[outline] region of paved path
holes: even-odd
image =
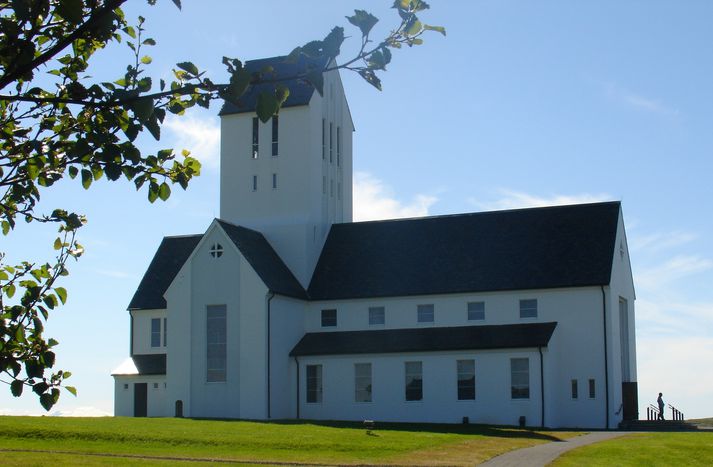
[[[536,467],[545,466],[567,451],[582,446],[605,440],[606,440],[629,434],[629,432],[613,431],[604,431],[600,432],[593,432],[572,438],[565,441],[555,441],[527,448],[520,449],[508,452],[498,456],[480,465],[486,467],[517,467],[521,466]]]

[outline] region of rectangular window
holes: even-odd
[[[577,379],[572,379],[571,382],[571,395],[572,399],[578,399],[578,383]]]
[[[337,128],[337,166],[341,165],[340,164],[341,154],[341,129],[338,125]]]
[[[423,399],[422,382],[422,362],[419,361],[415,362],[405,362],[405,401],[419,401]]]
[[[520,301],[520,318],[537,318],[538,312],[537,299],[525,299]]]
[[[458,400],[475,400],[475,362],[472,360],[457,360],[457,382]]]
[[[430,322],[434,322],[434,304],[426,304],[424,305],[417,305],[417,322],[422,323]]]
[[[322,188],[323,194],[326,194],[327,188],[326,176],[323,175],[322,180]]]
[[[279,129],[278,116],[273,116],[272,119],[272,156],[278,156],[278,135]]]
[[[321,311],[321,327],[333,327],[337,326],[337,309],[326,309]]]
[[[355,402],[372,402],[372,382],[371,363],[359,363],[354,365],[355,371]]]
[[[163,346],[166,347],[167,345],[167,318],[163,318]]]
[[[595,398],[595,379],[589,379],[588,384],[589,382],[589,398]]]
[[[511,366],[511,399],[529,399],[530,395],[529,386],[529,358],[513,358],[510,360]]]
[[[306,395],[306,403],[322,403],[322,365],[306,365],[306,382],[307,386]]]
[[[467,305],[467,320],[485,320],[485,311],[484,302],[469,302]]]
[[[272,175],[272,187],[273,189],[277,189],[277,175],[278,174],[274,173]]]
[[[257,175],[253,175],[252,180],[252,191],[257,191],[257,182],[258,178]]]
[[[334,195],[334,180],[330,180],[330,197],[333,197]]]
[[[322,140],[322,160],[326,159],[326,119],[323,118],[322,121],[322,134],[321,132]]]
[[[207,365],[207,371],[206,382],[226,382],[227,354],[227,317],[225,305],[211,305],[207,307],[206,331],[207,333],[206,343]]]
[[[369,307],[368,314],[369,312],[369,325],[385,325],[385,309],[382,305],[378,307]]]
[[[333,124],[331,121],[329,124],[329,162],[332,163],[333,161]]]
[[[161,347],[161,318],[153,318],[151,321],[151,347]]]
[[[257,160],[259,153],[259,121],[257,117],[253,117],[252,126],[252,158]]]

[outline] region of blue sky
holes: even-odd
[[[635,276],[639,396],[642,408],[660,392],[689,417],[713,416],[713,225],[709,204],[713,194],[713,90],[712,3],[705,1],[655,1],[543,2],[432,0],[424,21],[448,28],[447,38],[433,33],[422,46],[396,52],[379,92],[353,75],[342,74],[354,122],[355,215],[361,219],[441,214],[614,199],[622,201]],[[128,314],[125,309],[162,236],[203,232],[218,213],[218,104],[209,111],[197,111],[167,124],[160,144],[144,139],[147,151],[165,147],[190,148],[204,163],[203,175],[185,192],[176,188],[169,202],[151,205],[127,183],[98,183],[86,193],[77,182],[67,182],[43,194],[42,208],[67,207],[87,214],[90,222],[79,235],[87,250],[63,285],[70,291],[69,304],[52,315],[46,332],[60,341],[58,365],[75,373],[70,382],[79,389],[79,398],[65,392],[55,412],[62,414],[112,413],[113,397],[112,371],[128,354]],[[142,14],[158,46],[148,51],[155,58],[149,74],[167,78],[174,63],[190,59],[217,80],[226,79],[220,61],[223,55],[247,59],[288,53],[294,46],[325,35],[335,24],[349,27],[344,18],[355,8],[367,9],[381,19],[375,30],[382,35],[398,21],[387,0],[237,2],[185,0],[182,13],[166,0],[153,8],[134,0],[126,11],[130,18]],[[22,225],[2,242],[10,260],[49,258],[53,231],[34,225]],[[131,58],[124,45],[101,52],[91,73],[102,79],[118,78]],[[32,395],[17,400],[0,390],[0,413],[41,413]],[[354,51],[355,43],[342,49],[344,58]]]

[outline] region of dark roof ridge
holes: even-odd
[[[341,225],[358,224],[363,225],[373,223],[399,222],[406,221],[430,220],[437,219],[462,217],[503,213],[511,213],[523,211],[546,210],[550,210],[575,207],[583,207],[597,205],[617,205],[621,206],[621,200],[612,200],[608,201],[564,204],[559,205],[535,206],[503,209],[497,210],[479,211],[460,213],[440,214],[399,218],[385,219],[379,219],[363,221],[336,223],[332,225],[338,226]]]

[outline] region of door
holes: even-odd
[[[623,420],[638,420],[638,390],[636,382],[623,382],[622,385],[623,413]]]
[[[147,383],[134,383],[134,417],[147,417]]]

